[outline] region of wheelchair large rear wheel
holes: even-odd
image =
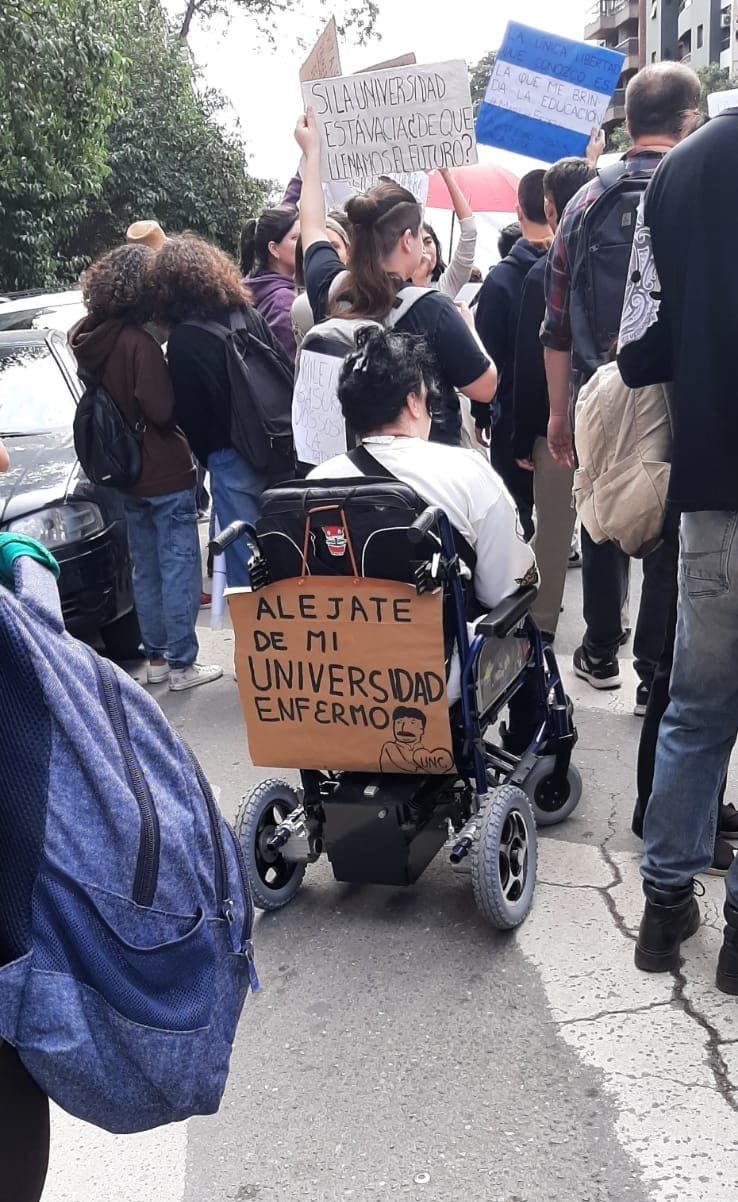
[[[267,844],[285,817],[299,806],[298,797],[288,783],[275,779],[270,779],[262,782],[243,798],[235,823],[235,831],[243,852],[247,874],[256,906],[264,910],[280,909],[293,899],[301,885],[307,865],[285,859],[279,850],[271,850]]]
[[[531,803],[538,827],[554,825],[562,822],[570,816],[576,808],[582,796],[582,780],[579,771],[573,764],[569,765],[567,776],[562,784],[555,786],[552,779],[552,775],[555,763],[555,756],[549,755],[540,758],[524,781],[522,786]]]
[[[521,924],[531,908],[535,884],[537,861],[537,839],[535,821],[529,799],[521,789],[509,784],[492,790],[479,813],[477,828],[472,848],[472,884],[476,904],[485,918],[498,929],[512,929]]]

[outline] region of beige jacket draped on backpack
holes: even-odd
[[[669,386],[661,384],[630,390],[621,378],[616,362],[602,366],[581,390],[575,410],[575,441],[578,464],[574,477],[574,497],[579,517],[594,542],[614,541],[627,555],[642,557],[655,549],[661,539],[670,471],[672,428],[669,407]]]

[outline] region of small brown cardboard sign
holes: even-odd
[[[375,64],[369,67],[363,68],[354,74],[360,74],[373,71],[396,68],[406,66],[415,65],[417,61],[416,55],[413,51],[404,55]]]
[[[454,770],[445,680],[441,593],[419,595],[411,585],[389,581],[327,577],[308,577],[275,583],[255,592],[237,589],[227,594],[235,633],[237,677],[252,761],[258,766],[443,775]]]
[[[335,19],[331,17],[315,44],[299,73],[299,78],[301,83],[309,82],[318,79],[338,77],[342,74],[337,30]]]

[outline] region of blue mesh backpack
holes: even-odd
[[[254,912],[237,844],[192,753],[170,728],[157,704],[133,680],[65,632],[55,582],[47,568],[25,556],[14,561],[14,590],[0,587],[0,1036],[15,1046],[29,1073],[57,1104],[74,1115],[115,1133],[133,1132],[217,1110],[225,1086],[233,1037],[249,986],[257,987],[250,939]]]

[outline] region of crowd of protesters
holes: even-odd
[[[249,221],[243,230],[240,264],[197,235],[164,233],[154,221],[135,222],[125,242],[97,259],[81,278],[86,313],[69,337],[81,371],[101,382],[131,425],[143,427],[141,473],[123,497],[148,683],[186,690],[221,677],[222,667],[200,663],[196,624],[202,598],[198,487],[206,471],[218,524],[257,518],[262,493],[285,471],[255,466],[234,442],[234,384],[228,348],[231,334],[246,330],[290,374],[309,330],[329,317],[373,324],[346,360],[341,398],[349,425],[373,457],[427,500],[443,506],[476,553],[475,587],[488,608],[538,573],[539,589],[533,612],[546,642],[554,643],[575,530],[574,487],[578,403],[607,369],[634,392],[670,382],[673,440],[668,498],[662,536],[643,558],[643,586],[633,640],[637,685],[633,712],[644,717],[633,828],[644,839],[644,913],[634,957],[639,968],[657,973],[678,967],[680,943],[700,925],[693,878],[709,868],[726,874],[725,937],[716,978],[722,991],[738,995],[738,868],[731,840],[738,837],[738,813],[724,799],[728,764],[738,729],[738,541],[738,482],[732,458],[738,438],[733,362],[738,325],[738,274],[727,237],[738,200],[738,109],[729,110],[700,129],[698,76],[684,64],[664,63],[643,68],[628,86],[625,111],[632,144],[612,179],[596,166],[604,143],[595,131],[586,155],[527,173],[519,183],[517,222],[500,232],[500,261],[484,278],[473,313],[456,298],[475,273],[476,218],[451,173],[443,173],[461,233],[449,263],[414,194],[388,178],[327,214],[320,172],[320,138],[311,112],[300,118],[296,132],[303,163],[280,204]],[[581,541],[584,634],[573,658],[573,672],[595,689],[620,688],[619,652],[631,633],[625,623],[631,559],[615,540],[596,541],[584,523]],[[631,253],[606,267],[604,283],[621,316],[600,346],[591,347],[581,315],[594,302],[576,269],[592,215],[608,189],[625,181],[644,192]],[[225,554],[229,586],[249,585],[246,551],[238,541]],[[315,478],[345,477],[355,470],[345,455],[309,465]],[[407,286],[415,292],[396,322],[388,319]]]

